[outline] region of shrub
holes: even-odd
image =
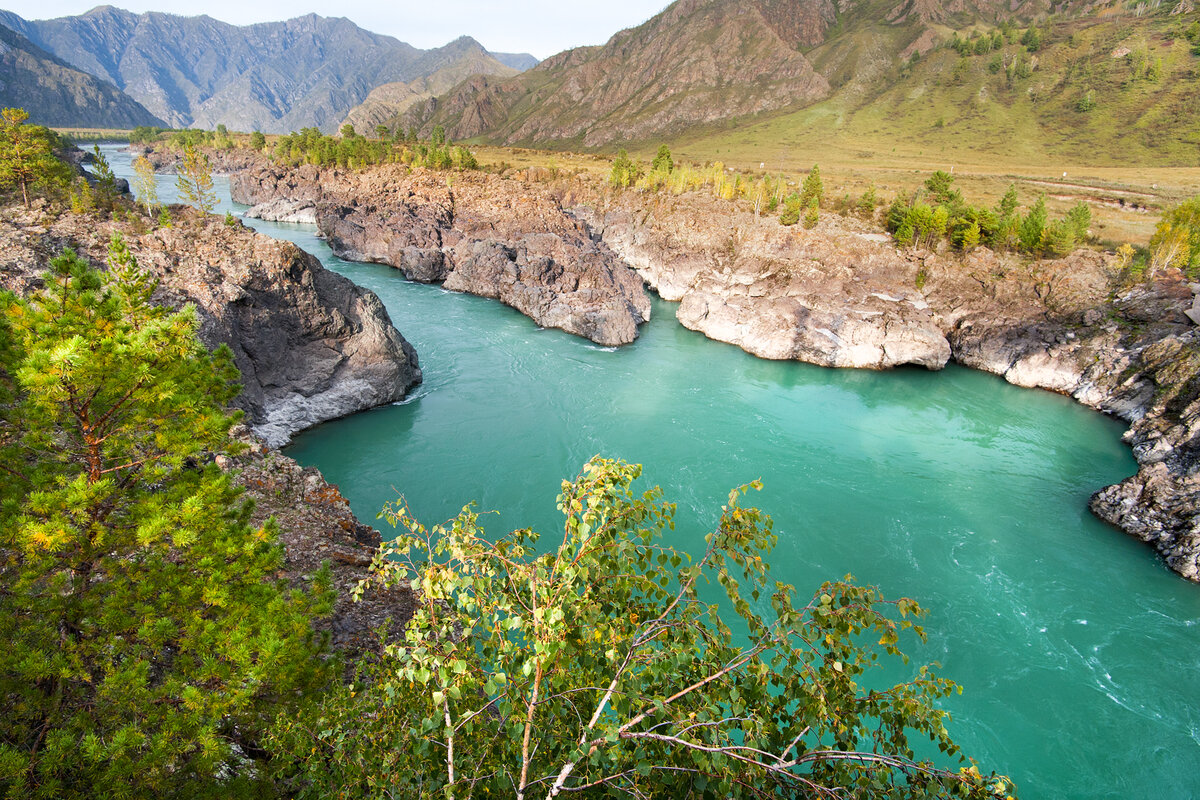
[[[382,514],[399,532],[381,549],[363,591],[410,585],[421,599],[400,640],[389,646],[370,680],[333,698],[314,720],[289,721],[279,738],[303,763],[302,783],[308,796],[449,797],[568,797],[588,788],[597,795],[688,797],[836,796],[853,788],[876,797],[1003,797],[1010,784],[997,776],[982,777],[974,765],[957,772],[915,760],[909,738],[930,739],[944,753],[959,753],[934,702],[956,688],[924,667],[911,680],[888,686],[873,669],[880,654],[900,666],[899,639],[924,636],[908,617],[923,613],[911,599],[886,600],[876,589],[842,581],[827,583],[798,603],[794,587],[771,581],[762,555],[776,543],[769,518],[739,502],[748,487],[732,492],[703,554],[695,561],[664,543],[663,535],[674,527],[674,505],[663,501],[658,488],[636,496],[631,487],[641,468],[595,458],[574,481],[564,481],[557,504],[566,519],[548,548],[528,529],[497,537],[486,535],[470,506],[448,524],[426,530],[397,502]],[[720,587],[725,599],[720,610],[702,595],[701,586]]]
[[[817,201],[813,197],[805,210],[803,220],[805,229],[812,229],[817,225],[819,218],[819,209]]]
[[[622,147],[613,162],[610,174],[609,181],[612,186],[620,188],[627,188],[635,183],[640,174],[640,168],[630,158],[626,150]]]
[[[1150,256],[1149,268],[1152,273],[1175,267],[1193,274],[1200,272],[1200,196],[1192,198],[1169,210],[1163,215],[1149,244]]]
[[[652,171],[656,172],[669,174],[673,171],[674,166],[669,147],[665,144],[660,146],[651,166]]]

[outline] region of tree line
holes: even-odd
[[[317,128],[305,128],[298,132],[279,137],[272,148],[261,133],[252,134],[251,147],[268,153],[276,162],[294,165],[307,164],[355,169],[376,164],[397,163],[437,170],[472,170],[480,168],[472,151],[448,141],[442,126],[435,127],[427,141],[417,139],[416,128],[410,134],[410,138],[388,138],[385,127],[374,139],[357,134],[352,125],[346,124],[337,137],[322,134]]]
[[[928,178],[921,189],[906,197],[898,196],[885,213],[885,226],[901,247],[920,246],[934,248],[941,242],[947,242],[955,249],[966,253],[982,244],[996,251],[1014,251],[1037,257],[1062,257],[1073,251],[1077,245],[1087,242],[1090,236],[1091,212],[1086,202],[1080,201],[1060,219],[1050,221],[1043,194],[1024,214],[1020,213],[1016,187],[1012,184],[996,206],[992,208],[968,204],[954,184],[953,175],[938,170]]]

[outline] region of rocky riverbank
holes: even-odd
[[[243,391],[234,403],[245,411],[248,425],[272,446],[283,447],[294,433],[325,421],[400,399],[421,377],[416,354],[391,323],[376,295],[325,269],[317,259],[294,245],[257,234],[241,225],[229,226],[216,217],[200,218],[177,206],[175,226],[150,230],[143,219],[130,215],[125,223],[67,214],[51,216],[12,207],[0,216],[0,274],[3,286],[22,293],[38,281],[49,260],[68,246],[95,263],[104,264],[111,234],[120,233],[143,269],[160,281],[155,300],[173,307],[194,303],[200,319],[200,337],[207,346],[229,345],[242,376]]]
[[[348,260],[382,263],[397,267],[408,279],[442,284],[448,289],[498,299],[546,327],[558,328],[607,346],[626,344],[636,339],[638,326],[649,318],[650,304],[639,277],[604,244],[593,239],[587,226],[564,211],[548,186],[500,179],[483,173],[438,173],[392,165],[351,172],[305,166],[295,170],[262,164],[233,175],[230,190],[235,201],[254,206],[246,215],[281,221],[314,221],[336,254]]]
[[[681,302],[676,314],[683,325],[767,358],[796,359],[825,366],[881,368],[912,364],[939,369],[949,360],[999,375],[1016,385],[1053,390],[1132,423],[1126,438],[1139,462],[1139,474],[1093,495],[1090,508],[1099,516],[1154,546],[1171,568],[1190,580],[1200,581],[1200,437],[1200,335],[1184,312],[1194,303],[1193,290],[1177,272],[1152,282],[1114,291],[1117,269],[1113,257],[1081,250],[1064,259],[1033,262],[980,249],[967,256],[896,248],[877,228],[854,219],[826,215],[812,231],[781,226],[778,221],[697,193],[680,197],[592,191],[573,212],[666,298]]]
[[[1132,423],[1126,438],[1139,462],[1139,474],[1092,496],[1094,513],[1153,545],[1174,571],[1200,582],[1200,491],[1196,453],[1200,451],[1200,338],[1186,314],[1195,294],[1179,274],[1161,276],[1156,282],[1117,290],[1113,258],[1085,250],[1064,259],[1033,262],[980,249],[967,256],[897,248],[873,224],[826,214],[811,232],[697,192],[681,196],[611,191],[594,179],[411,172],[397,165],[350,173],[305,167],[284,170],[253,159],[232,178],[235,200],[259,204],[254,213],[269,219],[316,222],[342,257],[393,264],[409,277],[501,299],[537,319],[612,345],[632,340],[641,311],[640,292],[619,268],[624,261],[665,298],[680,302],[677,315],[683,325],[766,358],[795,359],[826,366],[882,369],[910,364],[938,370],[951,360],[1000,375],[1013,384],[1056,391]],[[579,274],[604,276],[590,294],[577,293]],[[599,291],[610,303],[588,306]]]
[[[236,458],[217,457],[254,503],[254,523],[275,517],[285,555],[283,577],[302,585],[327,561],[338,595],[331,615],[317,622],[340,651],[356,655],[377,645],[374,633],[387,618],[401,624],[412,613],[411,593],[404,589],[373,593],[362,603],[352,603],[349,590],[364,577],[380,540],[379,532],[358,522],[338,488],[327,483],[316,469],[304,468],[276,451],[293,433],[320,422],[399,399],[420,377],[416,354],[391,323],[376,295],[325,269],[318,260],[296,247],[213,218],[197,218],[182,207],[175,207],[176,227],[147,230],[147,222],[130,213],[124,222],[56,213],[43,205],[29,212],[17,205],[0,212],[0,287],[24,294],[39,285],[49,260],[69,247],[98,265],[104,263],[111,234],[120,233],[144,270],[160,281],[154,300],[172,307],[194,304],[200,320],[200,337],[207,346],[228,345],[242,374],[243,391],[235,403],[245,410],[247,426],[236,431],[248,449]]]

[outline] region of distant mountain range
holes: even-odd
[[[113,85],[72,67],[60,59],[46,52],[16,32],[0,26],[0,107],[24,107],[34,123],[51,126],[68,126],[130,128],[142,125],[163,125],[162,121]]]
[[[0,24],[82,71],[113,84],[171,126],[212,128],[221,123],[234,130],[284,133],[310,126],[333,132],[352,108],[364,101],[372,89],[386,83],[418,81],[467,60],[479,71],[505,75],[537,61],[530,54],[491,54],[469,37],[432,50],[420,50],[391,37],[370,33],[344,18],[325,18],[313,14],[282,22],[235,26],[205,16],[187,17],[158,13],[137,14],[104,5],[79,16],[30,21],[0,10]]]

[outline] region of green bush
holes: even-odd
[[[612,164],[609,179],[611,185],[618,188],[627,188],[636,182],[641,173],[640,167],[631,160],[626,150],[621,148]]]
[[[277,744],[303,763],[297,782],[304,797],[500,797],[634,796],[731,798],[837,796],[860,790],[864,796],[900,798],[1000,798],[1011,789],[1007,779],[915,761],[910,739],[930,740],[942,752],[958,756],[936,701],[956,688],[926,667],[904,671],[912,677],[894,685],[877,671],[878,657],[903,670],[899,642],[924,636],[909,618],[923,613],[911,599],[887,600],[874,588],[832,581],[797,603],[795,588],[771,581],[763,556],[776,542],[769,517],[739,502],[747,487],[731,493],[704,552],[695,561],[667,545],[663,535],[674,528],[674,504],[663,501],[659,489],[633,493],[640,467],[595,458],[557,496],[565,524],[548,544],[527,528],[499,536],[485,534],[473,509],[430,531],[412,519],[402,502],[386,506],[383,515],[398,532],[382,549],[364,591],[411,585],[421,599],[407,627],[363,682],[330,698],[314,716],[284,721]],[[701,589],[702,585],[724,593],[720,610]]]
[[[1149,268],[1151,273],[1174,267],[1184,270],[1191,276],[1200,275],[1200,195],[1190,199],[1169,210],[1163,215],[1149,244],[1150,255]]]

